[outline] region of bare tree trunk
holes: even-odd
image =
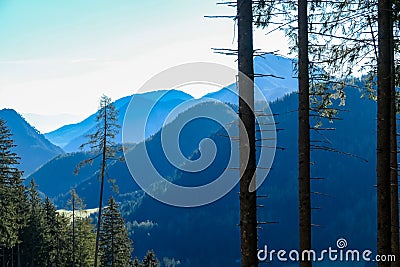
[[[298,75],[299,97],[299,113],[298,120],[299,124],[298,141],[299,181],[299,231],[300,251],[311,249],[311,211],[310,188],[310,135],[309,112],[310,108],[309,99],[309,70],[308,47],[308,20],[307,15],[308,11],[307,0],[299,0],[298,3]],[[300,267],[308,267],[312,266],[311,261],[304,261],[300,260]]]
[[[400,259],[399,242],[399,210],[398,183],[398,161],[397,148],[398,150],[397,141],[397,119],[396,102],[395,72],[394,51],[393,21],[391,21],[390,39],[391,45],[391,96],[391,113],[390,144],[391,150],[390,159],[391,171],[390,175],[391,185],[391,244],[392,254],[396,256],[397,261],[392,262],[392,267],[396,267],[400,266],[398,259]]]
[[[377,206],[378,212],[377,216],[378,224],[378,254],[383,255],[387,255],[391,253],[391,190],[390,181],[391,176],[390,167],[391,152],[390,141],[391,131],[390,127],[391,123],[391,76],[391,71],[392,67],[391,60],[391,32],[391,0],[379,0],[378,3],[378,83],[378,103],[377,126]],[[379,262],[377,266],[390,266],[390,262]]]
[[[111,252],[112,262],[111,260],[112,264],[112,267],[114,267],[114,230],[113,228],[114,224],[114,220],[112,220],[111,229],[111,248],[112,254]]]
[[[20,254],[20,245],[18,242],[17,247],[18,254],[17,259],[17,266],[20,267],[21,267]]]
[[[237,0],[237,7],[238,31],[238,55],[239,83],[239,118],[243,121],[244,129],[240,127],[240,172],[242,175],[240,182],[240,223],[241,243],[242,267],[253,267],[258,266],[257,249],[257,227],[256,194],[255,190],[250,190],[250,183],[255,176],[256,166],[255,141],[255,126],[254,101],[254,89],[253,84],[249,81],[254,81],[253,52],[253,28],[252,0]],[[248,139],[249,142],[244,142]]]
[[[106,164],[106,160],[107,138],[107,112],[105,109],[104,116],[104,126],[103,147],[102,156],[101,177],[100,195],[99,202],[99,208],[98,215],[97,230],[96,235],[95,250],[95,254],[94,267],[97,267],[98,263],[98,258],[99,242],[101,225],[102,207],[103,203],[104,181],[105,172]]]
[[[75,196],[72,196],[72,266],[75,267]]]
[[[392,122],[391,131],[391,160],[390,158],[391,164],[391,217],[391,238],[392,254],[396,255],[396,259],[400,259],[399,246],[399,208],[398,185],[398,167],[397,144],[396,116],[396,108],[394,107],[394,103],[391,104],[391,110],[394,114],[391,115],[391,124]],[[400,262],[397,261],[392,263],[392,267],[399,266]],[[394,95],[394,92],[391,94]]]

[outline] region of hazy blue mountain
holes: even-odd
[[[137,104],[133,109],[135,113],[135,117],[128,123],[142,125],[142,121],[146,119],[145,115],[142,111],[149,107],[153,106],[159,98],[159,101],[154,108],[148,120],[147,137],[155,133],[162,125],[166,117],[170,112],[174,108],[181,103],[192,98],[191,96],[183,92],[175,90],[165,91],[160,90],[160,91],[151,92],[135,95],[135,99]],[[47,138],[54,143],[59,145],[67,152],[75,152],[79,150],[79,146],[87,141],[86,135],[94,132],[96,123],[96,113],[79,123],[64,126],[52,132],[45,134]],[[116,100],[114,103],[119,113],[118,122],[122,126],[126,110],[131,100],[132,96],[129,96]],[[121,143],[121,131],[116,138],[118,143]],[[142,140],[130,140],[134,142],[144,141]]]
[[[137,125],[144,125],[147,121],[146,133],[145,138],[149,137],[160,129],[167,115],[180,104],[188,100],[192,100],[193,97],[183,92],[176,90],[165,91],[162,90],[134,95],[134,116],[130,116],[130,123]],[[255,73],[260,74],[272,75],[276,77],[257,77],[255,83],[261,90],[268,101],[273,101],[297,89],[297,79],[293,78],[293,67],[292,60],[287,58],[273,55],[266,55],[263,57],[257,57],[254,59],[255,69]],[[79,146],[86,141],[85,135],[94,132],[96,113],[81,122],[76,124],[67,125],[44,135],[53,143],[60,146],[67,152],[77,152]],[[202,98],[212,98],[224,102],[237,104],[238,95],[232,92],[236,91],[234,84],[215,92],[207,94]],[[122,124],[127,107],[133,96],[128,96],[114,101],[119,113],[118,123]],[[153,109],[149,117],[144,112],[147,108],[154,105]],[[134,142],[140,142],[144,140],[140,138],[128,141]],[[116,138],[119,143],[121,139],[121,132]],[[136,131],[142,131],[139,127]]]
[[[76,176],[74,173],[77,165],[82,161],[90,157],[90,153],[80,152],[63,154],[56,157],[46,163],[25,179],[27,184],[32,179],[34,179],[36,184],[40,187],[40,191],[44,193],[48,197],[52,198],[60,194],[67,193],[69,189],[77,186],[89,178],[95,175],[96,170],[93,168],[82,168]],[[94,160],[93,164],[99,164],[99,159]]]
[[[338,238],[346,238],[351,248],[368,249],[375,250],[376,238],[376,203],[375,174],[376,104],[372,101],[360,98],[361,93],[354,89],[347,89],[347,111],[340,114],[341,120],[331,124],[324,120],[323,127],[336,127],[335,131],[312,131],[312,139],[321,141],[312,144],[322,144],[356,156],[351,156],[320,150],[312,150],[312,176],[325,179],[312,181],[312,189],[313,223],[320,226],[313,228],[313,247],[317,250],[326,249],[330,246],[334,248]],[[134,192],[130,200],[126,194],[121,199],[123,212],[129,222],[150,222],[141,227],[136,223],[131,224],[131,234],[136,241],[135,252],[143,255],[148,247],[153,247],[159,256],[179,259],[186,266],[240,266],[239,214],[238,187],[236,187],[228,195],[212,204],[197,208],[176,208],[161,203],[148,196]],[[260,198],[259,203],[265,207],[259,209],[258,220],[265,222],[279,222],[260,226],[259,243],[260,248],[267,244],[270,249],[298,249],[297,151],[297,113],[292,111],[297,108],[297,94],[292,94],[270,104],[273,112],[279,114],[275,119],[283,130],[278,132],[278,146],[286,149],[277,151],[271,172],[259,191],[259,195],[267,195],[269,198]],[[228,141],[220,134],[216,134],[211,137],[220,147],[218,151],[220,155],[209,169],[195,174],[182,172],[175,172],[175,183],[194,186],[200,181],[209,181],[210,175],[223,171],[229,152]],[[276,262],[270,266],[297,266],[292,263]],[[353,266],[366,266],[360,262]],[[331,266],[328,262],[318,266]]]
[[[78,121],[82,119],[82,116],[80,116],[72,114],[41,114],[29,113],[25,113],[21,115],[32,125],[35,125],[35,129],[36,127],[41,133],[45,133],[56,130],[57,129],[65,125],[73,123]]]
[[[74,124],[66,125],[54,131],[45,134],[46,138],[47,138],[55,144],[59,145],[59,146],[63,147],[67,146],[70,142],[79,137],[85,134],[95,126],[96,122],[96,114],[93,114],[87,118],[80,123]],[[115,106],[119,109],[123,107],[131,100],[129,96],[120,99],[114,102]]]
[[[341,119],[333,124],[323,120],[323,127],[336,127],[335,131],[312,131],[313,145],[323,145],[354,155],[352,156],[321,150],[312,150],[312,176],[325,179],[312,181],[312,189],[313,223],[321,226],[313,228],[313,247],[318,250],[334,247],[338,238],[346,238],[351,248],[370,249],[374,251],[376,240],[376,192],[375,185],[376,103],[360,97],[361,93],[353,88],[347,88],[346,111],[340,113]],[[153,248],[160,258],[166,257],[180,260],[183,266],[197,267],[204,266],[240,266],[239,215],[238,186],[227,195],[214,203],[198,208],[178,208],[160,203],[142,192],[135,183],[123,162],[115,162],[109,169],[111,178],[116,178],[121,192],[117,197],[135,243],[135,255],[143,256],[148,248]],[[297,94],[293,93],[271,103],[271,108],[279,125],[278,138],[278,146],[285,150],[277,150],[272,169],[267,179],[259,190],[259,194],[269,196],[258,200],[265,207],[259,209],[259,221],[279,223],[263,225],[259,233],[260,248],[267,244],[270,249],[292,249],[298,247],[297,155],[297,113],[292,111],[297,110]],[[162,175],[180,185],[195,186],[207,183],[215,175],[224,170],[230,151],[229,140],[219,124],[203,118],[183,128],[179,139],[182,152],[188,158],[195,159],[199,157],[198,144],[207,136],[216,143],[218,154],[212,164],[203,171],[195,173],[180,171],[170,164],[162,151],[159,132],[146,141],[149,154],[154,160],[155,167]],[[80,183],[76,187],[79,194],[83,197],[90,207],[96,207],[99,185],[95,171],[97,163],[94,163]],[[187,116],[199,113],[194,107],[180,115],[173,123],[178,123]],[[67,197],[61,194],[54,198],[59,207],[64,205]],[[56,179],[57,174],[50,169],[43,168],[40,172]],[[290,263],[274,262],[270,266],[290,266]],[[51,193],[52,189],[50,182],[48,188],[42,191]],[[112,190],[107,185],[106,195],[112,194]],[[80,154],[71,154],[66,157],[76,157]],[[41,179],[38,170],[36,179]],[[330,266],[327,262],[320,266]],[[52,169],[61,171],[62,167]],[[136,153],[133,147],[130,153]],[[310,123],[318,123],[312,119]]]
[[[260,57],[254,57],[254,69],[256,74],[260,75],[271,75],[273,76],[257,77],[255,79],[255,83],[264,95],[267,101],[271,102],[276,100],[285,95],[297,90],[298,82],[296,76],[295,67],[292,59],[287,58],[270,54]],[[234,84],[215,92],[205,95],[205,97],[212,98],[225,102],[236,104],[238,104],[238,99],[236,87]]]
[[[26,121],[23,117],[14,110],[10,109],[4,109],[0,111],[0,118],[6,121],[7,125],[11,131],[16,145],[18,145],[13,149],[21,158],[19,168],[24,171],[25,175],[28,175],[36,169],[51,159],[60,154],[65,153],[60,147],[56,146],[46,139],[44,135],[39,132],[28,123]]]
[[[98,172],[100,164],[99,158],[95,159],[92,164],[81,168],[78,175],[74,175],[75,167],[83,160],[93,156],[93,154],[82,152],[77,152],[58,156],[44,165],[29,177],[28,180],[34,178],[41,192],[54,199],[56,203],[59,207],[63,207],[69,197],[67,193],[71,187],[75,187],[78,194],[82,197],[89,208],[97,207],[98,203],[98,195],[99,191]],[[180,146],[184,155],[188,157],[192,156],[196,151],[201,140],[220,130],[220,125],[208,119],[202,119],[193,121],[183,128],[181,133]],[[175,168],[160,151],[162,151],[161,138],[161,132],[159,131],[151,137],[147,139],[145,143],[149,154],[154,161],[153,163],[156,169],[163,175],[172,179],[174,178]],[[208,102],[199,104],[180,114],[165,129],[178,128],[184,121],[194,117],[205,110],[210,113],[219,113],[221,118],[227,123],[232,119],[232,114],[224,113],[226,109],[222,104],[215,102]],[[116,180],[120,194],[130,193],[140,188],[133,181],[125,162],[117,161],[111,161],[108,168],[108,177]],[[135,154],[138,159],[144,157],[134,144],[129,153]],[[113,192],[109,183],[105,189],[105,199]],[[122,156],[122,152],[118,152],[118,156]],[[182,138],[189,136],[192,138]]]

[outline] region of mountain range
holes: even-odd
[[[346,238],[350,248],[375,250],[376,236],[376,192],[375,186],[376,104],[372,101],[361,97],[362,92],[354,88],[346,88],[346,105],[339,114],[340,119],[333,122],[321,118],[323,127],[312,132],[312,177],[319,178],[312,181],[313,231],[313,248],[320,250],[335,247],[337,238]],[[167,205],[157,201],[142,191],[133,178],[125,162],[116,160],[109,163],[108,177],[116,180],[119,190],[117,194],[108,183],[105,189],[105,197],[115,195],[128,226],[129,232],[134,241],[135,255],[142,257],[148,248],[153,248],[161,261],[180,260],[181,266],[198,267],[240,266],[239,209],[238,186],[234,187],[227,195],[213,203],[198,208],[180,208]],[[259,231],[259,247],[266,245],[273,250],[298,248],[297,155],[297,95],[294,91],[297,86],[297,80],[293,78],[292,60],[268,55],[264,59],[256,58],[256,71],[265,59],[265,67],[257,71],[285,78],[262,77],[257,83],[271,101],[270,105],[279,129],[277,133],[277,150],[271,172],[257,193],[266,197],[258,199],[259,208],[258,220],[264,222]],[[166,97],[155,110],[145,140],[136,140],[127,150],[132,155],[139,153],[137,148],[142,144],[146,147],[157,171],[176,184],[184,186],[198,186],[211,182],[214,177],[224,171],[232,149],[230,140],[222,126],[206,118],[191,121],[180,133],[178,141],[182,153],[187,159],[195,160],[202,156],[199,145],[203,139],[211,139],[215,145],[217,153],[211,165],[199,172],[183,171],[173,165],[163,152],[160,128],[167,113],[186,100],[193,100],[191,96],[176,90],[145,93],[137,97],[141,98],[144,105],[149,105],[162,94]],[[90,133],[95,124],[95,113],[80,124],[65,126],[45,136],[61,145],[68,153],[57,155],[26,178],[34,178],[42,192],[50,197],[59,208],[64,208],[68,198],[68,190],[73,186],[89,208],[97,206],[99,185],[97,172],[99,165],[97,161],[81,169],[78,175],[73,174],[76,164],[92,155],[88,151],[76,151],[86,133]],[[198,109],[205,109],[219,114],[222,103],[211,101],[194,104],[191,108],[184,110],[165,127],[175,127],[198,113]],[[237,109],[237,99],[226,87],[205,97],[228,103],[233,110]],[[125,97],[115,102],[121,117],[131,98]],[[298,266],[292,263],[271,262],[269,266]],[[335,262],[323,262],[316,266],[337,266]],[[228,122],[233,118],[227,113],[223,121]],[[367,266],[360,262],[354,262],[353,266]],[[140,107],[137,107],[138,117],[136,123],[140,121]],[[334,101],[334,107],[339,107],[339,101]],[[313,117],[311,122],[317,124],[317,118]],[[22,145],[23,150],[30,150],[28,146]],[[29,139],[29,135],[17,138]],[[335,130],[324,130],[324,128],[335,128]],[[27,158],[35,156],[31,153]],[[38,135],[45,140],[44,135]],[[362,86],[361,80],[357,85]],[[143,164],[138,160],[137,165]]]
[[[192,96],[177,90],[171,90],[165,91],[161,90],[140,94],[134,94],[135,116],[129,116],[133,120],[126,123],[144,125],[146,119],[147,119],[146,138],[156,133],[161,127],[169,113],[178,106],[187,101],[192,100],[190,105],[194,105],[196,101]],[[273,101],[291,92],[297,88],[297,79],[293,77],[293,63],[291,59],[273,55],[266,55],[263,57],[255,57],[255,73],[267,73],[273,76],[261,77],[257,77],[255,83],[260,89],[268,101]],[[54,131],[45,134],[46,138],[55,144],[61,147],[67,152],[76,152],[81,144],[86,140],[85,136],[95,131],[96,119],[96,114],[93,114],[81,122],[76,124],[66,125]],[[226,102],[234,104],[238,103],[238,97],[235,91],[236,86],[233,84],[216,92],[210,93],[197,101],[201,102],[205,98],[215,99],[222,102]],[[129,103],[133,96],[129,96],[116,100],[114,104],[119,112],[118,123],[122,125],[125,113]],[[154,106],[148,119],[144,117],[140,112]],[[117,140],[121,143],[121,135],[117,135]],[[143,139],[129,140],[135,142],[143,141]]]
[[[340,113],[341,120],[332,123],[324,119],[322,130],[312,132],[313,147],[312,158],[312,177],[320,177],[312,182],[313,223],[318,226],[314,228],[313,246],[317,249],[323,249],[334,244],[339,237],[345,237],[352,247],[374,250],[376,237],[376,193],[374,188],[375,180],[375,123],[373,119],[376,113],[376,106],[374,102],[360,97],[362,92],[353,88],[346,88],[346,111]],[[128,223],[130,233],[135,243],[135,254],[143,256],[149,247],[153,247],[159,256],[182,261],[182,266],[240,266],[240,248],[238,227],[239,217],[237,186],[223,198],[211,204],[196,208],[177,208],[158,202],[143,192],[135,182],[124,162],[116,161],[109,166],[109,176],[115,179],[120,191],[116,197],[121,205],[122,212]],[[293,93],[271,103],[271,108],[279,125],[277,146],[284,149],[277,151],[273,165],[267,179],[259,190],[259,194],[268,197],[259,199],[259,220],[268,223],[260,229],[259,245],[279,249],[284,248],[289,249],[296,248],[298,243],[297,234],[298,217],[297,200],[297,114],[297,94]],[[194,160],[199,157],[199,142],[205,138],[210,138],[216,145],[218,153],[212,164],[204,171],[193,173],[181,171],[172,165],[162,152],[161,133],[157,133],[145,141],[149,152],[159,173],[179,185],[188,186],[197,186],[211,182],[213,177],[223,171],[230,154],[230,142],[221,126],[205,119],[183,129],[179,140],[182,153],[188,158]],[[67,189],[72,183],[89,208],[97,206],[98,186],[97,161],[82,170],[82,176],[75,177],[72,172],[75,164],[89,155],[84,152],[66,154],[51,161],[31,176],[37,180],[41,190],[50,196],[60,208],[64,207],[68,198]],[[191,112],[197,115],[196,106],[182,114],[171,123],[179,123],[180,117],[191,116]],[[316,148],[315,144],[322,144],[339,152],[330,152]],[[105,196],[116,195],[108,184],[105,191]],[[207,109],[218,108],[217,103],[210,102],[205,104]],[[271,266],[290,266],[290,264],[272,263]],[[323,128],[335,128],[334,131],[324,131]],[[135,153],[134,145],[129,153]],[[55,170],[66,170],[61,174]],[[62,181],[56,183],[59,176]],[[310,120],[316,124],[318,120]],[[54,184],[62,185],[62,189]],[[328,262],[322,266],[330,266]],[[224,252],[220,253],[222,247]]]
[[[5,121],[8,127],[13,135],[13,139],[16,146],[13,150],[21,158],[19,168],[23,171],[25,176],[29,175],[39,167],[56,156],[64,153],[64,151],[59,147],[55,145],[45,138],[46,137],[33,127],[17,112],[11,109],[2,109],[0,112],[0,118]]]

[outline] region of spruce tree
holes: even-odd
[[[66,230],[70,223],[67,220],[57,213],[56,208],[47,196],[44,205],[44,220],[43,225],[39,228],[41,229],[42,243],[38,251],[39,258],[43,259],[42,266],[68,266],[69,261],[70,257],[70,247],[67,241],[68,237],[68,232],[64,230]]]
[[[32,179],[28,188],[28,205],[29,203],[27,218],[27,225],[25,229],[24,228],[22,247],[24,254],[24,259],[23,266],[45,266],[46,261],[43,257],[45,256],[41,252],[45,246],[44,238],[46,234],[44,227],[45,223],[44,219],[45,217],[44,213],[43,202],[38,193],[36,184],[33,179]]]
[[[108,206],[104,210],[104,214],[102,223],[102,227],[100,231],[100,243],[99,251],[101,256],[100,260],[101,262],[101,266],[121,267],[126,266],[131,263],[131,254],[133,250],[132,242],[129,238],[125,223],[118,209],[119,207],[115,201],[113,197],[109,197]]]
[[[88,135],[89,141],[81,145],[81,149],[82,149],[88,146],[90,148],[91,152],[95,154],[93,157],[78,164],[76,171],[77,173],[81,167],[87,164],[91,164],[95,158],[101,157],[101,163],[99,176],[100,180],[100,189],[98,214],[95,251],[94,266],[97,267],[98,261],[98,255],[100,235],[102,219],[103,194],[104,190],[104,182],[107,166],[107,160],[115,158],[115,146],[114,139],[118,132],[119,125],[117,123],[117,117],[118,113],[110,98],[104,95],[100,99],[100,106],[96,117],[97,123],[97,129],[95,133]]]
[[[93,266],[94,262],[95,240],[96,238],[94,230],[94,225],[90,222],[92,222],[92,218],[77,218],[75,222],[75,266],[85,267],[89,267]]]
[[[43,238],[43,242],[38,252],[39,256],[44,259],[43,266],[54,266],[56,262],[57,252],[58,224],[57,219],[56,210],[55,206],[51,202],[47,196],[44,205],[44,222],[41,228],[42,232],[41,234]]]
[[[83,201],[78,195],[74,189],[70,190],[71,198],[68,203],[69,206],[72,210],[72,214],[70,232],[70,242],[72,249],[72,266],[80,266],[84,267],[88,266],[93,266],[94,262],[95,242],[96,238],[93,224],[91,218],[87,218],[83,215],[84,211],[85,205]]]
[[[23,224],[22,215],[19,211],[20,203],[24,201],[24,188],[22,184],[22,172],[16,168],[19,158],[12,150],[15,145],[13,140],[11,139],[12,135],[5,122],[0,119],[0,219],[0,245],[4,250],[15,246],[18,242],[18,234]]]
[[[142,267],[156,267],[160,266],[159,262],[153,250],[149,250],[144,258],[142,262]]]
[[[135,267],[142,267],[142,265],[137,257],[135,257],[132,263],[132,266]]]
[[[57,243],[55,245],[56,249],[55,253],[56,257],[55,258],[55,262],[54,266],[72,266],[72,252],[71,254],[72,249],[70,241],[70,221],[68,217],[63,214],[56,213],[57,225],[57,237],[53,240]],[[86,264],[81,266],[87,266]]]
[[[18,170],[19,158],[12,150],[16,145],[12,139],[12,134],[8,128],[5,121],[0,119],[0,245],[2,256],[0,259],[1,265],[9,264],[20,263],[20,255],[21,231],[25,224],[25,209],[27,202],[25,191],[25,187],[22,182],[22,172]],[[6,253],[8,249],[10,253]],[[17,257],[15,260],[15,254]]]
[[[71,237],[72,257],[72,266],[75,266],[75,261],[76,257],[75,256],[76,248],[75,243],[76,231],[75,223],[76,221],[75,212],[77,208],[80,211],[82,211],[84,207],[82,199],[79,198],[75,190],[76,189],[71,189],[70,192],[71,197],[68,202],[67,205],[72,209],[71,228],[72,232]]]

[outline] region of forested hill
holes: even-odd
[[[19,168],[24,172],[25,176],[29,174],[42,165],[56,156],[65,152],[61,148],[53,144],[45,138],[45,136],[39,132],[33,127],[19,114],[15,110],[9,109],[0,110],[0,118],[3,119],[13,135],[14,140],[16,145],[13,149],[18,155],[21,158]]]
[[[194,100],[192,96],[184,92],[173,89],[171,90],[163,90],[134,94],[135,101],[135,114],[128,123],[141,125],[147,122],[146,138],[156,133],[162,126],[168,114],[181,103],[190,100]],[[255,57],[254,64],[257,73],[267,73],[281,78],[269,77],[256,77],[255,82],[265,96],[268,101],[273,101],[297,89],[297,79],[293,77],[293,64],[292,59],[274,55],[266,55],[262,57]],[[79,151],[79,146],[86,141],[85,135],[95,132],[96,118],[97,112],[78,123],[64,126],[45,135],[51,142],[61,147],[67,152],[75,152]],[[238,98],[234,83],[215,92],[210,93],[199,99],[209,98],[238,105]],[[114,104],[119,113],[118,122],[122,126],[124,119],[126,110],[131,100],[132,96],[126,96],[115,101]],[[152,111],[148,119],[142,111],[152,106]],[[117,135],[117,142],[121,142],[121,133]],[[130,140],[136,142],[145,141],[142,139]]]
[[[346,106],[339,108],[346,110],[339,114],[340,119],[332,124],[324,120],[322,128],[336,128],[336,130],[322,130],[312,132],[312,141],[326,141],[325,145],[339,151],[312,150],[312,177],[320,177],[322,180],[312,180],[312,188],[313,224],[320,226],[313,228],[313,245],[315,249],[325,249],[330,246],[334,246],[339,237],[346,238],[350,246],[374,250],[376,239],[376,190],[375,164],[376,121],[372,119],[376,113],[376,102],[360,97],[362,93],[353,88],[348,88]],[[239,213],[238,187],[235,187],[228,195],[216,202],[206,206],[190,209],[170,207],[144,195],[135,201],[129,201],[124,195],[122,207],[122,211],[128,221],[150,221],[152,226],[144,227],[132,226],[133,239],[140,240],[135,249],[139,253],[145,253],[146,247],[152,244],[159,255],[163,255],[180,259],[188,266],[240,266]],[[269,248],[284,249],[298,248],[297,228],[298,224],[297,123],[297,94],[293,94],[271,104],[272,111],[279,115],[274,119],[279,123],[278,146],[285,149],[277,151],[272,169],[258,193],[269,197],[259,199],[259,204],[265,206],[259,209],[258,220],[265,222],[278,222],[261,226],[259,233],[259,246],[266,244]],[[215,163],[207,170],[194,175],[190,173],[181,173],[176,175],[176,183],[188,186],[198,185],[199,181],[208,181],[210,173],[219,173],[225,167],[224,162],[229,154],[228,142],[222,135],[216,134],[211,137],[219,146],[220,155]],[[270,266],[288,266],[281,262],[276,262]],[[222,248],[224,257],[219,254]],[[333,263],[327,263],[323,266],[328,266]]]
[[[340,119],[331,123],[325,119],[320,130],[312,132],[313,144],[322,144],[338,151],[312,150],[312,176],[324,179],[311,181],[313,193],[312,200],[313,206],[322,208],[313,210],[313,223],[322,226],[315,229],[314,241],[316,248],[328,246],[340,236],[346,237],[352,246],[374,248],[376,238],[375,201],[375,122],[376,102],[360,97],[363,93],[353,88],[346,88],[347,100],[339,115]],[[238,226],[238,188],[234,188],[228,195],[215,203],[203,207],[191,209],[176,208],[164,205],[143,194],[131,177],[124,162],[115,162],[109,168],[110,177],[115,178],[120,189],[117,199],[121,204],[123,216],[127,219],[130,233],[135,243],[135,250],[138,255],[144,254],[149,247],[153,247],[158,255],[182,260],[189,266],[239,266],[237,261],[240,257]],[[297,247],[297,235],[293,229],[297,229],[297,121],[297,94],[293,93],[272,103],[271,108],[278,123],[278,146],[285,150],[277,150],[272,170],[260,190],[260,195],[268,195],[267,199],[259,200],[265,207],[259,209],[259,220],[279,222],[280,223],[263,226],[264,230],[260,232],[260,243],[279,248],[288,248]],[[198,141],[208,136],[216,142],[218,154],[212,166],[203,172],[193,173],[181,172],[171,167],[161,153],[162,149],[159,133],[147,141],[147,146],[155,157],[159,171],[179,184],[187,186],[193,186],[209,182],[211,176],[222,171],[225,166],[230,149],[228,140],[218,126],[207,120],[199,120],[197,126],[188,127],[181,133],[181,147],[185,155],[196,158]],[[74,165],[85,155],[78,153],[56,159],[34,174],[36,180],[47,179],[40,189],[46,188],[45,193],[54,196],[63,191],[56,186],[53,193],[50,185],[57,179],[51,170],[66,169],[63,179],[77,183],[77,191],[90,207],[96,207],[98,192],[97,162],[81,170],[89,175],[74,178],[71,166],[65,168],[69,164]],[[66,204],[67,195],[58,195],[53,199],[61,206]],[[106,186],[105,196],[112,194],[111,186]],[[217,251],[222,247],[226,250],[221,258]],[[336,130],[323,131],[323,128],[336,128]],[[316,119],[310,122],[317,124]]]

